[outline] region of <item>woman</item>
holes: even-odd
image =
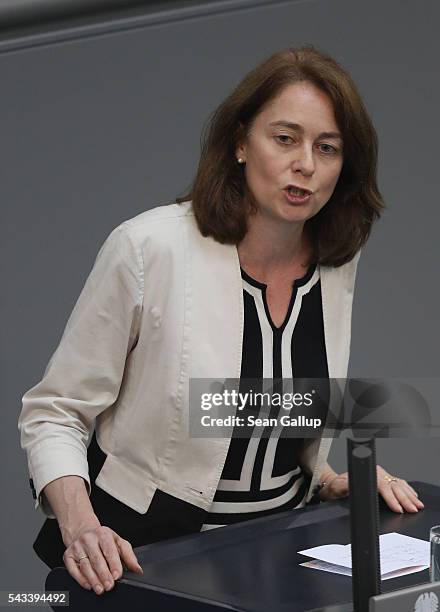
[[[122,561],[132,571],[141,571],[131,547],[304,505],[316,496],[325,501],[348,495],[347,474],[337,475],[326,462],[330,441],[319,437],[299,440],[267,436],[247,441],[189,437],[189,381],[195,378],[270,379],[298,377],[345,378],[347,372],[353,287],[359,253],[384,205],[376,185],[377,144],[374,129],[351,78],[329,57],[310,48],[280,50],[250,72],[212,116],[191,194],[174,204],[147,211],[117,227],[106,240],[41,381],[25,394],[19,423],[36,502],[49,517],[33,546],[50,567],[64,563],[77,583],[98,593],[111,589],[122,572]],[[423,505],[406,481],[392,477],[378,467],[378,490],[393,512],[417,512]],[[95,434],[86,448],[95,424]]]

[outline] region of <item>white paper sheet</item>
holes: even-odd
[[[344,567],[317,560],[309,561],[300,564],[301,566],[323,571],[345,575],[351,578],[352,574],[352,570]],[[381,580],[385,580],[413,573],[427,569],[426,566],[415,566],[398,570],[384,574],[381,574]]]
[[[379,536],[381,579],[387,579],[423,570],[429,567],[430,559],[430,542],[393,532]],[[351,576],[351,545],[330,544],[299,551],[299,553],[307,556],[314,557],[315,561],[310,561],[300,565],[312,568]]]

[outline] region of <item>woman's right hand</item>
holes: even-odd
[[[63,556],[64,563],[70,575],[84,588],[89,590],[93,589],[97,594],[101,594],[105,591],[111,590],[114,586],[114,581],[122,576],[123,569],[122,564],[129,570],[138,573],[142,573],[142,569],[138,562],[130,543],[108,527],[100,525],[96,515],[88,524],[84,525],[71,536],[62,536],[67,547]]]
[[[122,563],[126,566],[128,570],[138,573],[142,573],[142,569],[139,564],[130,543],[108,527],[102,526],[92,507],[86,487],[84,478],[74,475],[67,475],[54,480],[45,486],[42,492],[45,496],[58,521],[65,549],[63,560],[70,575],[83,587],[89,590],[93,588],[98,595],[113,588],[115,580],[122,576]]]

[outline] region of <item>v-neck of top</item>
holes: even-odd
[[[261,291],[262,299],[267,319],[274,333],[279,334],[283,332],[290,318],[299,287],[306,285],[308,281],[312,278],[317,266],[317,263],[310,265],[304,276],[296,279],[292,282],[292,291],[286,315],[283,322],[280,326],[276,326],[273,321],[269,309],[267,299],[267,285],[254,279],[241,267],[241,278],[252,286],[259,289]]]

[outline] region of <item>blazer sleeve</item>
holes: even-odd
[[[83,477],[90,495],[87,455],[87,445],[96,417],[114,403],[117,398],[122,380],[126,359],[138,336],[143,293],[143,269],[141,252],[135,248],[125,222],[111,232],[99,251],[91,272],[69,318],[59,344],[49,361],[41,381],[25,393],[22,399],[22,408],[18,423],[22,448],[26,451],[31,484],[35,500],[35,508],[40,507],[47,516],[54,518],[53,511],[41,491],[50,482],[65,475],[77,475]]]

